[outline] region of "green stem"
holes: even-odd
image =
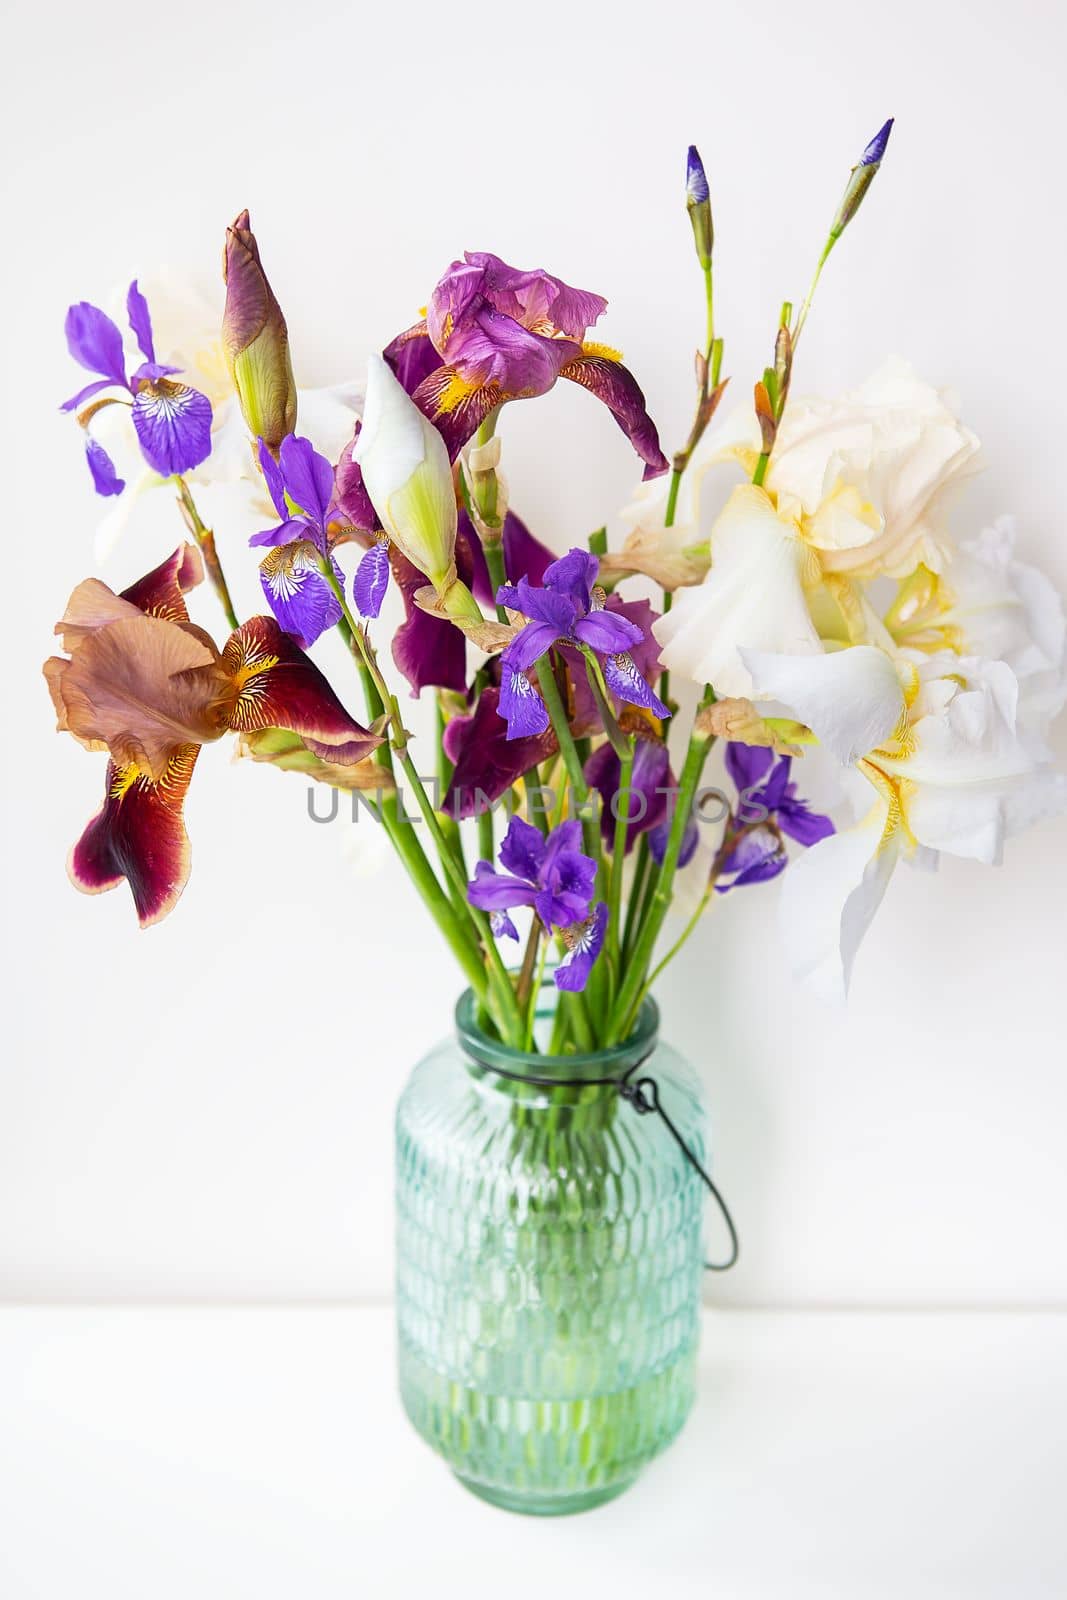
[[[236,630],[239,625],[237,616],[217,551],[213,532],[203,523],[188,485],[182,476],[176,474],[175,481],[178,488],[179,502],[187,525],[192,533],[201,552],[209,579],[219,599],[231,629]]]
[[[589,793],[580,759],[556,682],[550,654],[541,658],[536,667],[537,681],[560,748],[560,754],[567,772],[574,798],[575,812],[581,814],[586,852],[599,863],[601,858],[599,827],[594,811],[589,802]]]
[[[632,880],[622,946],[622,961],[625,965],[636,928],[640,922],[639,912],[651,862],[651,856],[648,845],[646,832],[642,832],[637,847],[637,858],[634,875]]]
[[[609,1020],[606,1045],[625,1037],[635,1016],[657,938],[670,906],[675,871],[694,797],[714,736],[702,736],[694,732],[691,736],[682,773],[668,841],[651,900]],[[700,707],[713,703],[714,695],[710,688],[705,691]]]
[[[484,951],[495,1002],[494,1017],[503,1034],[513,1040],[521,1036],[522,1023],[510,979],[499,952],[487,915],[469,904],[466,897],[467,885],[465,875],[449,845],[408,749],[408,738],[397,701],[382,675],[364,630],[351,613],[343,588],[337,581],[330,561],[324,558],[319,567],[336,597],[366,668],[382,701],[393,728],[393,753],[399,761],[436,848],[442,868],[457,894],[450,904],[457,917],[461,905],[479,935]]]
[[[629,809],[635,752],[634,743],[630,741],[628,752],[620,761],[619,785],[615,800],[615,815],[611,870],[609,884],[609,920],[608,925],[609,947],[616,972],[620,969],[621,948],[622,892],[629,818]]]

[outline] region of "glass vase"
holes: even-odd
[[[470,1490],[501,1507],[539,1515],[592,1508],[620,1493],[680,1431],[694,1398],[702,1267],[703,1186],[657,1115],[639,1115],[616,1088],[628,1072],[655,1077],[662,1105],[698,1159],[704,1158],[704,1121],[697,1077],[676,1052],[658,1041],[658,1008],[647,999],[633,1035],[624,1044],[589,1055],[559,1057],[511,1050],[480,1030],[469,991],[456,1008],[456,1032],[414,1068],[397,1112],[397,1307],[401,1396],[411,1422]],[[574,1086],[575,1078],[610,1080],[605,1084]]]

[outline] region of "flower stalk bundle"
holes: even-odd
[[[1064,805],[1064,779],[1052,770],[1045,735],[1066,694],[1063,609],[1045,578],[1017,558],[1007,521],[959,543],[947,529],[946,492],[974,469],[978,443],[942,396],[896,362],[838,401],[796,399],[797,354],[823,267],[880,171],[892,124],[885,123],[852,170],[805,299],[781,306],[770,362],[737,415],[722,421],[724,342],[715,323],[712,191],[697,149],[688,150],[685,201],[705,296],[692,427],[672,458],[665,456],[642,389],[617,352],[589,337],[608,302],[541,270],[519,271],[488,252],[466,252],[435,285],[424,315],[369,358],[364,394],[299,388],[286,324],[245,211],[225,234],[225,309],[214,341],[174,341],[182,360],[159,361],[149,297],[130,285],[126,316],[142,360],[131,371],[124,332],[102,309],[81,302],[66,317],[70,354],[94,377],[65,404],[81,422],[93,487],[112,503],[111,532],[146,488],[172,485],[191,541],[119,594],[92,577],[77,586],[57,627],[64,650],[44,666],[61,730],[108,757],[103,804],[73,849],[70,876],[87,893],[127,883],[143,927],[173,910],[190,872],[182,803],[202,746],[234,732],[240,755],[364,797],[479,1000],[485,1024],[512,1046],[563,1052],[604,1047],[627,1037],[651,985],[722,895],[782,876],[782,929],[797,972],[839,993],[897,860],[932,866],[942,851],[995,863],[1011,831]],[[617,548],[600,531],[554,555],[513,511],[503,470],[510,404],[545,394],[561,379],[578,384],[606,406],[643,467]],[[202,502],[221,481],[237,486],[261,524],[246,542],[258,556],[264,612],[240,622]],[[398,681],[436,701],[433,761],[415,756],[397,695]],[[186,598],[206,574],[228,621],[224,645],[190,616]],[[318,639],[335,628],[349,649],[350,682],[331,685],[311,658]],[[722,746],[730,795],[709,827],[708,759]],[[550,1039],[534,1037],[538,994],[549,981],[561,995]],[[808,776],[847,807],[837,821],[807,803]],[[391,590],[404,615],[388,641],[382,613]],[[673,692],[688,682],[696,709],[684,720]],[[667,916],[684,905],[685,925],[669,939]]]

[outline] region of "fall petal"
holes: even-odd
[[[559,375],[582,386],[608,406],[620,427],[645,465],[644,479],[655,478],[668,471],[669,463],[660,446],[657,429],[648,414],[643,393],[632,374],[621,362],[600,352],[583,352],[562,367]]]
[[[190,847],[181,811],[199,748],[190,743],[172,750],[159,778],[154,781],[135,767],[108,765],[104,804],[74,847],[67,866],[74,885],[85,893],[99,893],[116,887],[124,878],[128,881],[142,928],[157,922],[173,908],[190,874]]]
[[[226,710],[227,724],[233,731],[248,732],[271,727],[287,729],[299,734],[310,749],[324,760],[347,765],[367,758],[384,740],[367,730],[348,714],[321,672],[273,617],[257,616],[244,623],[231,636],[222,653],[221,666],[231,685],[231,697]]]
[[[757,698],[782,703],[824,743],[842,764],[848,765],[884,743],[894,734],[905,714],[905,699],[897,671],[889,656],[874,647],[860,645],[819,656],[772,655],[753,650],[742,650],[745,666],[751,673]]]

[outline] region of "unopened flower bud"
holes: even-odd
[[[686,201],[694,236],[698,258],[702,267],[705,271],[709,268],[712,254],[714,234],[708,182],[698,150],[692,145],[688,149],[686,187]]]
[[[251,435],[263,439],[275,455],[283,439],[296,428],[297,400],[285,320],[261,265],[257,242],[250,228],[248,211],[244,210],[227,230],[223,273],[226,286],[226,299],[222,330],[223,345],[241,410]]]
[[[409,561],[430,580],[439,597],[450,593],[453,603],[457,601],[455,557],[457,511],[451,464],[442,436],[413,402],[380,355],[370,357],[363,424],[352,453],[362,470],[365,486],[382,526]]]
[[[858,162],[853,168],[840,206],[831,229],[830,235],[832,240],[838,238],[857,211],[882,161],[888,142],[894,119],[889,118],[865,148]]]

